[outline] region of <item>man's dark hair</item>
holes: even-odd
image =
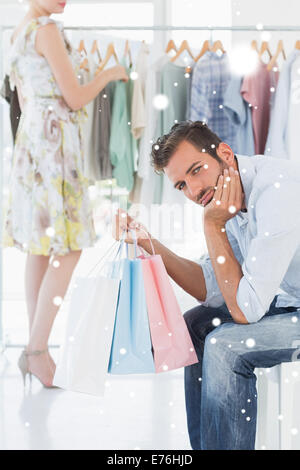
[[[157,140],[152,146],[151,157],[152,161],[151,163],[157,173],[162,173],[181,142],[186,141],[190,143],[201,152],[207,153],[220,162],[220,159],[217,154],[216,150],[222,141],[214,132],[209,129],[205,122],[199,121],[191,121],[187,120],[176,124],[171,128],[170,132],[157,139]]]

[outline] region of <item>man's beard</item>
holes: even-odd
[[[199,202],[203,197],[204,195],[209,193],[210,190],[216,191],[217,186],[219,178],[223,173],[225,168],[229,170],[229,165],[221,160],[219,163],[219,168],[220,172],[218,176],[214,187],[210,187],[204,191],[203,191],[198,195],[197,200],[197,204],[199,204]]]

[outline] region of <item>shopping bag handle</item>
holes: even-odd
[[[90,275],[103,260],[103,259],[107,257],[108,254],[112,252],[112,249],[116,247],[116,246],[119,242],[118,241],[114,241],[114,242],[108,249],[100,259],[92,268],[88,273],[86,277],[89,277]]]
[[[135,258],[137,258],[137,251],[138,249],[143,256],[145,256],[144,255],[140,247],[137,242],[136,230],[134,229],[130,229],[130,231],[132,234],[133,241],[134,245]],[[152,255],[155,255],[155,252],[153,244],[151,238],[146,230],[145,230],[141,227],[138,228],[146,234],[151,246],[152,251]]]
[[[120,241],[119,239],[119,247],[117,252],[113,261],[116,261],[118,257],[120,258],[122,254],[122,250],[124,246],[125,242],[125,237],[127,232],[124,228],[122,234]],[[126,256],[128,259],[128,246],[126,243]]]
[[[88,273],[87,276],[88,278],[92,272],[96,269],[103,260],[105,258],[113,251],[113,247],[114,249],[118,243],[118,246],[119,244],[117,252],[113,259],[113,261],[115,261],[119,255],[123,246],[124,246],[124,242],[126,231],[124,230],[123,232],[120,240],[115,240],[114,242],[108,249],[100,259],[92,268]],[[127,255],[128,258],[128,247],[126,247]]]

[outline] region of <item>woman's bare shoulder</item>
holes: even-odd
[[[13,31],[10,39],[11,43],[12,44],[13,44],[19,35],[23,30],[30,20],[31,19],[25,18],[21,21],[21,22]]]

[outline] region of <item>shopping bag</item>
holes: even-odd
[[[142,263],[149,321],[154,354],[155,369],[157,373],[175,369],[190,365],[199,362],[188,330],[184,319],[181,312],[167,272],[160,255],[146,256],[142,255],[140,258]]]
[[[114,325],[119,289],[119,278],[115,275],[110,277],[99,274],[95,277],[75,278],[75,287],[71,295],[64,341],[61,346],[53,384],[67,390],[100,396],[104,395]]]
[[[147,309],[141,260],[137,259],[132,260],[126,259],[122,259],[122,274],[115,324],[108,371],[112,374],[134,374],[155,372]]]

